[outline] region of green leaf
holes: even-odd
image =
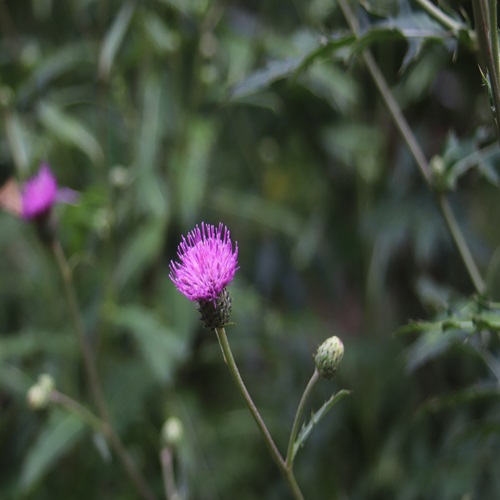
[[[72,448],[78,439],[82,436],[85,426],[83,422],[73,415],[68,415],[58,410],[54,410],[45,426],[35,442],[29,451],[27,455],[21,471],[20,484],[21,488],[26,492],[38,481],[53,467],[55,467],[58,459]]]
[[[88,38],[86,40],[79,39],[78,42],[63,44],[60,49],[55,51],[48,57],[42,58],[36,68],[31,74],[29,78],[16,94],[21,102],[37,98],[44,92],[46,88],[53,84],[55,80],[67,75],[73,75],[76,71],[81,72],[83,68],[89,70],[89,74],[94,74],[95,62],[94,56],[96,48],[94,43],[90,42]]]
[[[27,392],[34,382],[33,379],[26,374],[15,365],[4,361],[0,357],[0,387],[2,387],[21,398],[25,399]]]
[[[15,165],[20,172],[26,173],[28,168],[31,150],[24,123],[18,114],[13,111],[10,111],[5,114],[5,129],[10,151]]]
[[[217,210],[239,216],[257,223],[265,227],[271,228],[295,239],[302,234],[302,229],[304,224],[300,217],[293,211],[286,208],[282,205],[268,201],[259,196],[227,189],[221,188],[214,191],[210,199],[210,205]]]
[[[130,24],[135,8],[135,2],[129,1],[124,3],[114,20],[113,24],[106,34],[100,53],[98,67],[98,73],[101,78],[108,79],[117,53],[124,39],[127,30]]]
[[[259,69],[241,82],[234,86],[230,93],[229,100],[237,100],[267,88],[276,81],[288,77],[301,67],[303,61],[303,57],[295,57],[290,59],[274,61],[270,62],[264,69]]]
[[[150,369],[153,375],[163,383],[171,380],[178,365],[184,358],[186,350],[186,337],[182,338],[169,328],[152,312],[140,306],[134,305],[117,307],[111,311],[109,317],[114,325],[123,328],[132,335],[148,369]]]
[[[77,148],[87,155],[94,164],[98,164],[102,163],[103,157],[103,152],[98,142],[93,134],[81,122],[62,110],[54,104],[44,101],[39,104],[38,109],[38,115],[41,122],[56,138],[58,141],[66,143]]]
[[[292,458],[292,462],[300,448],[302,447],[313,429],[332,407],[342,399],[352,392],[348,390],[343,389],[333,395],[324,403],[320,409],[313,413],[307,425],[303,426],[293,446]]]
[[[50,331],[24,330],[12,335],[4,336],[0,337],[0,361],[12,358],[21,358],[30,356],[42,352],[57,355],[68,355],[74,350],[75,346],[74,337],[68,332],[63,333]]]
[[[141,274],[159,254],[164,242],[164,236],[165,220],[160,217],[156,217],[140,225],[129,238],[126,244],[124,253],[120,258],[116,267],[113,278],[117,286],[121,287],[125,286],[128,282]]]
[[[211,153],[217,137],[217,124],[212,120],[198,118],[200,119],[191,120],[186,145],[173,162],[175,162],[175,168],[178,175],[178,201],[185,224],[191,224],[195,216],[198,212],[204,196],[208,179],[209,168],[211,157]]]
[[[394,0],[360,0],[361,5],[369,12],[378,16],[386,17],[397,13],[399,6],[399,2]]]
[[[440,356],[445,352],[453,345],[461,344],[475,331],[472,322],[464,322],[462,325],[453,323],[451,326],[462,326],[465,328],[455,328],[445,329],[445,322],[430,324],[430,327],[424,334],[419,337],[409,350],[408,355],[407,369],[411,372],[415,370],[427,362]]]
[[[499,389],[497,384],[489,383],[484,384],[479,384],[455,391],[436,397],[435,397],[424,403],[420,410],[421,413],[432,413],[445,410],[464,407],[462,406],[491,399],[497,399],[499,395]]]

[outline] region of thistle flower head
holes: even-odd
[[[217,227],[202,223],[201,228],[197,225],[187,236],[187,238],[183,237],[178,249],[179,262],[170,261],[170,278],[180,292],[192,301],[210,301],[214,304],[224,288],[233,280],[235,273],[238,268],[237,263],[238,248],[236,243],[234,250],[230,237],[230,231],[221,223]]]
[[[197,225],[187,236],[183,237],[178,249],[179,262],[170,261],[170,278],[180,292],[186,296],[189,300],[198,302],[202,319],[207,327],[216,328],[224,326],[228,321],[231,308],[231,300],[229,294],[225,288],[233,280],[235,273],[238,268],[237,263],[238,248],[237,243],[233,246],[228,229],[221,222],[218,227],[202,223],[201,228]]]
[[[21,194],[21,214],[24,219],[29,220],[37,219],[50,213],[51,210],[55,203],[59,202],[68,203],[76,203],[80,194],[66,187],[58,188],[57,181],[48,164],[42,163],[37,174],[27,180],[23,187]]]
[[[24,219],[33,219],[48,212],[56,202],[57,194],[57,181],[50,168],[47,164],[42,164],[37,174],[26,182],[22,191],[22,215]]]

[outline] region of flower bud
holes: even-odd
[[[344,347],[342,341],[336,336],[332,336],[322,343],[314,356],[315,365],[321,377],[327,379],[331,379],[334,377],[335,373],[339,366],[344,354]]]
[[[37,410],[43,409],[47,407],[50,401],[51,394],[55,387],[55,382],[52,376],[47,374],[43,374],[39,376],[37,383],[32,386],[28,391],[27,396],[27,401],[29,405],[32,409]]]
[[[161,433],[162,440],[165,446],[172,448],[178,446],[181,442],[183,438],[184,434],[184,430],[183,425],[179,418],[175,417],[169,417],[165,422],[162,428]]]

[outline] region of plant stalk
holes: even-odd
[[[488,79],[490,87],[493,112],[497,133],[497,137],[500,142],[500,58],[498,43],[497,9],[496,0],[473,0],[472,4],[475,24],[475,28],[478,38],[480,51],[484,60],[479,62],[486,67],[482,71],[484,77]]]
[[[293,451],[294,445],[299,429],[305,407],[306,402],[313,388],[319,379],[319,373],[316,368],[305,389],[298,406],[297,409],[289,441],[286,458],[286,464],[288,468],[293,469],[294,454]]]
[[[373,57],[368,51],[364,50],[362,56],[378,90],[392,117],[395,124],[408,147],[427,186],[434,192],[433,181],[430,166],[422,150],[389,87]],[[471,252],[461,231],[457,220],[445,195],[441,193],[438,197],[438,204],[451,236],[460,255],[474,287],[479,294],[483,294],[486,289],[485,283],[478,269]],[[339,5],[353,33],[358,37],[359,31],[359,24],[349,5],[347,0],[338,0]]]
[[[225,362],[239,390],[244,398],[247,405],[263,436],[267,446],[276,464],[282,473],[289,486],[291,492],[296,500],[303,500],[304,498],[292,471],[287,465],[283,459],[259,412],[252,399],[242,379],[233,356],[224,328],[217,328],[216,332],[219,343],[222,350]]]
[[[96,404],[99,416],[102,421],[101,429],[125,470],[141,497],[147,500],[155,500],[156,497],[143,477],[112,426],[111,421],[99,379],[92,351],[86,334],[73,283],[71,270],[61,245],[59,241],[55,239],[51,245],[51,249],[57,263],[62,279],[66,298],[74,326],[82,352],[85,367],[92,396]]]

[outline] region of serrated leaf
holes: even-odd
[[[321,407],[320,409],[313,413],[308,423],[302,427],[293,446],[292,457],[292,463],[300,448],[302,447],[313,429],[335,404],[352,392],[345,389],[343,389],[330,397]]]
[[[475,326],[478,330],[483,329],[487,329],[495,331],[500,331],[500,311],[492,312],[494,311],[485,311],[473,317],[473,321]]]
[[[83,422],[73,415],[68,415],[58,410],[54,410],[45,426],[35,442],[29,451],[27,455],[21,471],[20,482],[21,489],[26,492],[52,468],[56,466],[57,460],[63,455],[70,450],[75,443],[82,435],[85,426]]]
[[[432,328],[419,337],[411,347],[408,353],[408,357],[407,368],[410,372],[415,370],[427,362],[440,356],[445,352],[453,345],[462,344],[469,336],[475,330],[472,322],[463,322],[463,324],[451,324],[449,329],[445,329],[447,323],[443,322],[432,324]],[[451,326],[463,326],[459,329],[451,328]]]
[[[186,350],[186,338],[182,338],[169,328],[152,312],[142,307],[135,305],[117,307],[111,311],[109,318],[116,326],[123,328],[132,335],[148,369],[162,382],[170,381],[175,369],[183,358]]]

